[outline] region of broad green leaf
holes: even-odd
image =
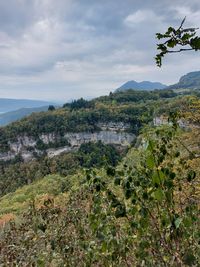
[[[192,170],[190,170],[187,176],[187,181],[190,182],[194,179],[195,179],[196,175],[196,172]]]
[[[157,171],[154,171],[152,178],[153,184],[156,185],[160,185],[163,181],[165,177],[164,173],[160,170],[155,170]]]
[[[175,221],[174,223],[176,228],[177,229],[178,229],[182,221],[182,220],[179,216]]]
[[[159,201],[162,201],[164,198],[164,194],[162,190],[161,189],[157,189],[153,194],[154,198]]]
[[[152,179],[154,185],[160,185],[160,180],[157,172],[156,170],[153,174]]]
[[[149,155],[146,160],[147,167],[151,169],[155,166],[154,159],[153,155]]]

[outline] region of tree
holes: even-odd
[[[82,98],[81,98],[77,100],[74,100],[70,105],[71,110],[75,110],[83,108],[92,108],[94,107],[94,103],[92,101],[88,101]]]
[[[53,105],[49,105],[48,110],[48,111],[52,111],[56,109],[55,108]]]
[[[200,38],[198,35],[197,37],[197,32],[198,28],[184,28],[183,25],[186,19],[186,16],[181,23],[181,24],[178,29],[172,28],[174,27],[169,27],[167,31],[163,34],[159,33],[155,33],[158,40],[164,39],[165,41],[161,43],[157,44],[157,48],[160,52],[157,54],[155,58],[157,66],[160,67],[162,66],[162,60],[165,55],[169,53],[178,53],[180,52],[193,50],[196,51],[200,50]],[[174,49],[175,47],[179,49]]]

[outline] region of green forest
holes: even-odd
[[[0,175],[0,223],[1,227],[0,252],[0,262],[5,266],[189,266],[198,266],[200,252],[199,239],[200,230],[199,225],[199,157],[198,153],[200,141],[199,136],[200,104],[199,97],[192,91],[185,93],[177,93],[170,90],[146,92],[137,92],[132,89],[125,92],[115,93],[89,101],[81,99],[65,105],[61,108],[35,114],[2,128],[1,151],[6,151],[6,141],[23,134],[37,136],[41,133],[56,131],[60,136],[67,131],[99,131],[96,122],[123,121],[129,122],[131,126],[128,131],[133,132],[138,136],[135,142],[128,148],[121,150],[112,145],[106,145],[101,142],[82,144],[78,151],[66,153],[50,158],[44,154],[26,163],[20,156],[10,161],[2,161]],[[155,117],[163,118],[166,123],[159,125],[152,123]],[[45,152],[46,147],[39,142],[37,144]],[[61,142],[52,145],[56,147],[64,146]]]

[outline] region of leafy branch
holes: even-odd
[[[163,39],[167,40],[162,43],[157,44],[157,48],[160,52],[157,54],[155,58],[157,66],[160,67],[162,66],[162,60],[166,54],[171,53],[176,53],[193,50],[196,51],[200,50],[200,38],[198,35],[197,37],[197,32],[198,28],[183,28],[183,25],[186,19],[186,17],[182,20],[181,24],[178,29],[172,28],[174,27],[169,27],[167,31],[163,34],[159,33],[156,33],[156,38],[159,40]],[[178,50],[173,48],[178,47]]]

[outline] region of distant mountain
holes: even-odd
[[[14,99],[0,98],[0,113],[8,112],[10,111],[14,111],[23,108],[32,108],[48,106],[48,105],[52,104],[54,104],[49,102],[43,101],[34,100],[20,99]]]
[[[18,120],[24,117],[29,115],[34,112],[48,111],[48,106],[42,106],[44,107],[30,108],[24,108],[13,111],[8,112],[1,114],[0,115],[0,126],[4,126],[10,123]]]
[[[129,81],[127,82],[117,89],[115,90],[118,91],[124,91],[130,89],[142,90],[146,90],[163,89],[167,87],[167,86],[161,83],[157,82],[144,81],[142,82],[137,82],[133,80],[134,81]]]
[[[194,71],[196,72],[191,72],[181,77],[178,83],[170,86],[167,88],[174,89],[187,89],[185,88],[190,89],[200,89],[200,71]]]

